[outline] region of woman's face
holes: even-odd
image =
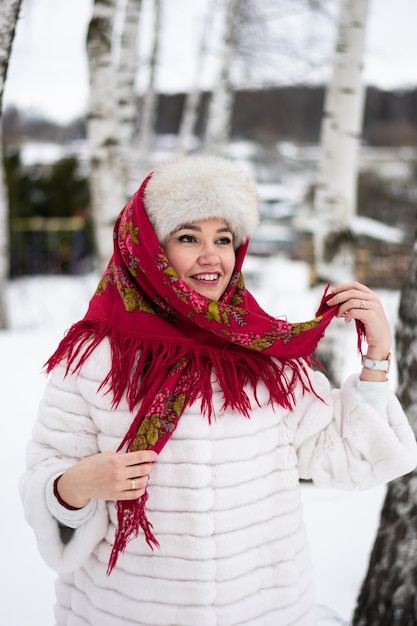
[[[185,282],[189,286],[200,294],[212,300],[218,301],[227,287],[233,272],[235,264],[235,253],[233,243],[233,234],[225,221],[218,218],[211,218],[206,220],[201,220],[184,224],[176,231],[170,235],[164,247],[166,255],[171,265]]]

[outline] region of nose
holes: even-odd
[[[207,246],[201,253],[198,260],[201,265],[217,265],[220,261],[220,257],[217,251],[212,248],[211,246]]]

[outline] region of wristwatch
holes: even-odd
[[[365,368],[388,373],[390,369],[391,359],[391,354],[390,352],[385,360],[379,360],[373,359],[365,355],[362,360],[362,366]]]

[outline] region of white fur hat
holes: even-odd
[[[259,202],[255,185],[242,168],[233,161],[221,157],[201,155],[191,155],[158,166],[147,183],[144,192],[144,204],[159,241],[163,243],[182,224],[215,217],[224,219],[233,232],[235,247],[239,246],[251,236],[259,224]]]

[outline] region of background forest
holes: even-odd
[[[417,90],[414,30],[417,8],[413,0],[181,0],[73,0],[68,4],[53,0],[2,0],[0,8],[0,104],[3,162],[0,178],[0,347],[3,356],[23,344],[38,352],[49,317],[46,302],[54,309],[61,287],[69,290],[59,297],[68,313],[76,299],[80,307],[110,253],[112,222],[128,197],[155,163],[189,152],[221,153],[241,162],[256,179],[261,201],[261,226],[252,241],[245,271],[249,286],[273,311],[293,293],[296,305],[308,303],[324,282],[357,279],[380,291],[388,305],[396,333],[394,361],[399,372],[391,380],[417,431],[416,343],[417,315],[416,219],[417,201]],[[417,626],[417,535],[416,512],[417,484],[415,472],[387,487],[376,536],[369,534],[369,568],[362,566],[354,600],[343,617],[328,611],[323,613],[321,624],[350,623],[354,626]],[[346,358],[344,330],[339,327],[323,346],[321,357],[335,383],[352,363]],[[31,296],[34,285],[45,301],[35,303]],[[17,336],[15,328],[31,330],[30,336]],[[5,399],[4,415],[12,411],[12,402]],[[56,328],[43,345],[52,344]],[[10,371],[20,372],[17,360]],[[293,280],[301,289],[295,294]]]

